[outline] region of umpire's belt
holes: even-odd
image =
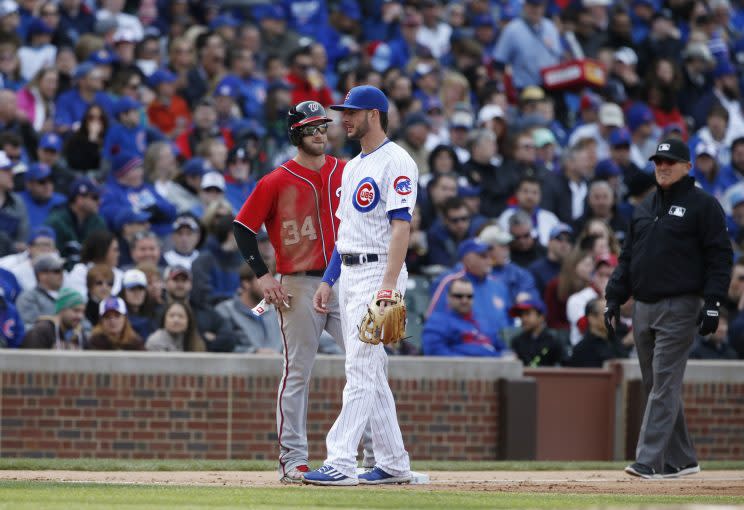
[[[349,266],[364,264],[370,262],[375,262],[379,260],[378,254],[341,254],[340,256],[343,264]]]

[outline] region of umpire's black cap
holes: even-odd
[[[648,159],[655,162],[658,159],[662,159],[683,162],[690,162],[690,152],[686,143],[678,138],[668,138],[661,141],[657,146],[656,152]]]

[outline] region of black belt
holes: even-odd
[[[306,276],[319,277],[323,277],[325,271],[323,270],[310,270],[308,271],[302,271],[291,273],[290,274],[290,275],[295,276]]]
[[[358,265],[370,262],[375,262],[379,260],[378,254],[341,254],[340,256],[343,264],[349,266]]]

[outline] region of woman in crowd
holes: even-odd
[[[206,352],[205,345],[197,330],[193,313],[188,304],[174,301],[168,304],[165,309],[158,329],[148,337],[145,346],[147,350],[157,351]]]
[[[619,256],[621,245],[614,232],[605,221],[598,219],[590,219],[584,226],[577,239],[577,245],[584,249],[591,250],[595,258],[600,255],[611,254]],[[592,236],[595,240],[591,240]]]
[[[79,127],[68,139],[64,149],[64,155],[71,169],[92,175],[96,178],[100,170],[102,149],[109,122],[106,114],[100,106],[94,103],[87,110]]]
[[[91,267],[97,264],[102,264],[110,267],[114,275],[111,293],[116,295],[121,288],[123,273],[118,267],[119,263],[119,244],[114,234],[106,230],[95,230],[85,241],[81,250],[81,261],[72,268],[66,280],[66,285],[78,291],[87,299],[87,274]]]
[[[128,316],[133,328],[141,338],[147,338],[154,329],[153,318],[149,312],[155,305],[148,306],[147,297],[148,280],[146,274],[138,269],[130,269],[125,272],[122,281],[122,289],[118,296],[124,300],[128,312]]]
[[[38,71],[31,81],[17,93],[17,109],[25,114],[37,132],[49,132],[53,130],[54,124],[54,107],[59,85],[59,72],[51,67],[44,67]]]
[[[100,303],[111,296],[114,283],[114,274],[111,267],[105,264],[96,264],[89,268],[86,278],[87,290],[87,302],[85,310],[85,318],[94,326],[98,325],[100,317],[99,312]]]
[[[92,330],[88,348],[96,350],[144,350],[142,338],[134,331],[127,315],[127,309],[123,299],[116,297],[109,297],[100,303],[99,307],[100,323]]]
[[[570,326],[566,312],[567,301],[570,296],[589,285],[594,264],[591,252],[575,249],[564,259],[559,275],[547,284],[544,296],[547,311],[546,316],[547,326],[552,329],[563,330],[567,333]]]

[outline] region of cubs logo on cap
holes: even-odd
[[[375,181],[370,177],[366,177],[360,181],[356,188],[352,201],[355,208],[360,212],[365,213],[371,211],[378,204],[380,194],[379,189]]]
[[[394,188],[396,193],[402,195],[409,195],[412,191],[412,184],[410,178],[406,176],[400,176],[395,179],[394,184]]]

